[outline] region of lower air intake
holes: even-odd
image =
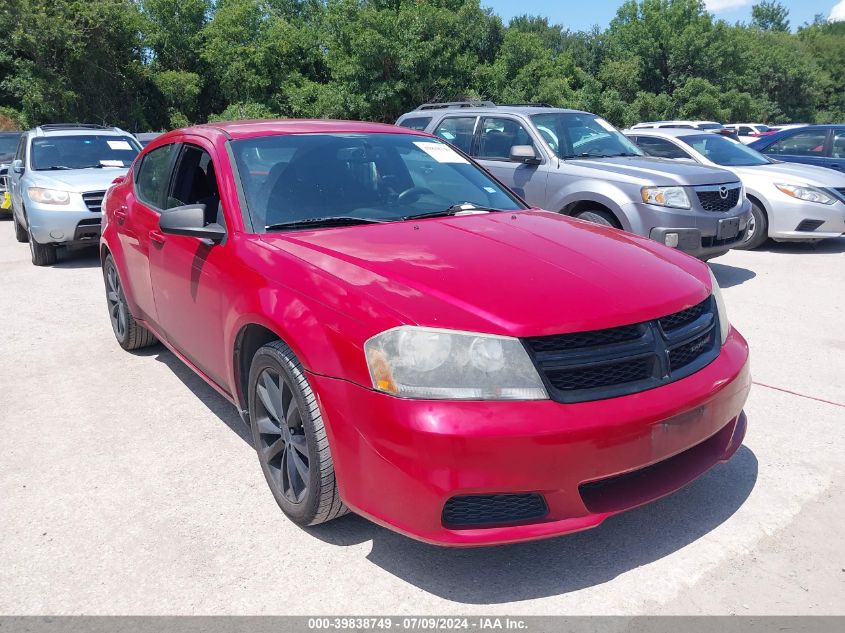
[[[443,509],[442,522],[445,527],[459,529],[482,528],[533,522],[543,518],[548,514],[548,509],[542,496],[535,493],[515,494],[469,495],[453,497],[447,501]]]

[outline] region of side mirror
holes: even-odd
[[[23,161],[19,159],[15,159],[12,164],[12,169],[16,174],[21,174],[25,171]]]
[[[205,225],[205,204],[193,204],[173,208],[162,212],[159,221],[159,226],[162,233],[194,237],[214,243],[220,243],[226,236],[226,228],[216,223]]]
[[[510,161],[526,164],[538,164],[542,162],[537,155],[534,147],[530,145],[516,145],[511,147],[510,152]]]

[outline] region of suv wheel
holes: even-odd
[[[13,211],[12,216],[16,240],[21,243],[25,243],[29,240],[29,236],[28,232],[19,222],[16,216]]]
[[[288,517],[300,526],[316,525],[336,518],[348,512],[339,496],[330,449],[320,411],[301,364],[287,345],[279,340],[260,347],[253,359],[249,375],[248,402],[253,441],[267,482],[279,506]]]
[[[744,240],[732,248],[746,250],[750,250],[760,247],[768,238],[768,221],[765,213],[757,203],[752,202],[752,214],[747,227]]]
[[[103,272],[110,319],[115,337],[122,348],[129,351],[138,349],[152,345],[157,342],[156,337],[148,330],[137,323],[131,314],[128,307],[117,270],[111,255],[107,255],[103,263]]]
[[[621,228],[616,220],[611,214],[606,211],[598,209],[588,209],[574,214],[576,218],[593,223],[614,228]]]
[[[57,260],[57,250],[55,245],[49,244],[45,245],[37,242],[29,231],[28,238],[31,254],[32,263],[36,266],[46,266],[55,264]]]

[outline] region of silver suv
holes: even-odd
[[[396,125],[429,132],[447,141],[473,158],[531,205],[643,235],[702,259],[709,259],[723,254],[742,241],[750,218],[750,204],[736,175],[725,170],[648,157],[607,121],[593,114],[541,105],[498,105],[488,102],[456,102],[424,105],[398,119]]]
[[[56,260],[56,251],[59,246],[70,247],[97,243],[100,235],[101,204],[106,191],[115,178],[124,174],[140,150],[140,145],[132,135],[117,128],[78,124],[52,124],[38,127],[22,134],[8,176],[15,233],[18,241],[29,242],[33,264],[40,266],[53,264]]]

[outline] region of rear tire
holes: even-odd
[[[29,231],[28,238],[30,247],[32,264],[36,266],[47,266],[55,264],[57,260],[57,250],[55,245],[50,244],[44,245],[37,242]]]
[[[262,346],[253,357],[249,376],[248,403],[253,441],[267,482],[280,508],[296,525],[307,526],[321,524],[346,514],[348,510],[340,498],[327,436],[320,411],[301,364],[289,347],[283,341],[275,341]]]
[[[598,209],[588,209],[574,214],[576,218],[593,223],[614,228],[621,228],[617,220],[613,215],[606,211]]]
[[[12,217],[14,226],[15,236],[16,241],[20,243],[24,243],[28,242],[29,238],[28,232],[18,221],[16,216],[12,212]]]
[[[732,248],[743,250],[752,250],[757,248],[764,244],[768,238],[768,221],[765,213],[761,207],[756,203],[752,201],[752,217],[746,230],[746,235],[744,240]]]
[[[122,348],[128,351],[135,350],[153,345],[157,342],[156,337],[148,330],[137,323],[129,310],[122,287],[119,275],[111,255],[107,255],[103,263],[103,273],[110,319],[115,337]]]

